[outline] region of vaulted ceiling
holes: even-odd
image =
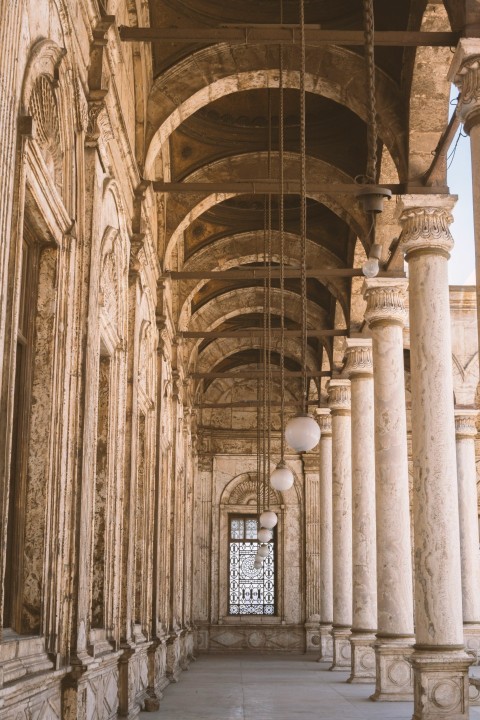
[[[219,29],[218,42],[182,41],[151,43],[154,80],[148,103],[145,174],[150,179],[172,182],[215,182],[214,192],[169,193],[166,199],[165,254],[160,258],[166,271],[212,272],[218,270],[265,267],[264,242],[268,205],[265,194],[222,192],[222,185],[235,180],[279,177],[280,55],[278,44],[222,42],[221,28],[249,23],[267,26],[299,23],[299,0],[150,0],[150,25],[157,28]],[[336,192],[335,183],[350,183],[365,174],[367,157],[367,98],[363,47],[307,44],[306,55],[307,266],[311,270],[351,268],[369,251],[369,221],[354,196]],[[379,47],[375,51],[380,164],[378,181],[392,183],[414,181],[417,186],[448,118],[447,48]],[[228,331],[229,337],[190,338],[185,344],[189,371],[208,368],[209,372],[254,368],[261,360],[262,337],[248,337],[248,331],[262,329],[263,279],[196,278],[175,282],[175,310],[180,331]],[[466,3],[417,0],[375,1],[375,30],[460,30],[465,23]],[[313,330],[360,329],[352,309],[353,293],[359,293],[359,282],[340,277],[312,278],[308,280],[308,325]],[[300,142],[299,46],[284,45],[283,107],[285,179],[298,181]],[[362,30],[362,0],[305,0],[305,22],[333,30]],[[285,195],[285,263],[292,270],[300,267],[300,196]],[[331,369],[335,359],[333,337],[310,337],[308,359],[310,370]],[[300,329],[300,277],[285,281],[286,327]],[[279,194],[271,195],[271,265],[278,269],[280,254],[279,223]],[[299,369],[299,339],[291,339],[286,350],[288,368]],[[272,327],[279,327],[279,280],[272,281]],[[330,184],[331,192],[309,192],[308,183]],[[197,392],[209,394],[213,383],[199,381]],[[439,81],[431,79],[431,63],[438,63]],[[275,345],[271,363],[279,365],[279,352]],[[427,58],[430,66],[422,77],[422,63]]]

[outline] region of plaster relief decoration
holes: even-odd
[[[57,102],[52,82],[43,74],[36,81],[31,92],[29,108],[34,121],[33,131],[35,139],[38,143],[43,157],[57,189],[61,192],[63,181],[63,172],[62,167],[63,155]]]

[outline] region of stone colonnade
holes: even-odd
[[[409,266],[409,279],[376,278],[364,281],[368,335],[347,339],[344,372],[328,384],[328,408],[320,410],[319,421],[325,433],[320,447],[320,485],[324,547],[320,575],[322,582],[322,635],[320,659],[329,660],[329,651],[325,636],[333,617],[333,670],[351,668],[350,682],[376,682],[372,701],[414,700],[414,718],[468,718],[469,692],[468,669],[478,649],[480,616],[475,448],[477,410],[470,408],[454,408],[447,263],[453,241],[449,230],[452,203],[450,196],[404,196],[400,204],[401,246]],[[408,285],[412,393],[413,527],[414,546],[412,554],[403,345]],[[333,530],[330,534],[329,497],[332,476]],[[329,584],[329,567],[333,560],[333,593]]]

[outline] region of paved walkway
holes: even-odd
[[[413,703],[373,703],[367,699],[373,690],[373,685],[350,685],[345,682],[347,673],[329,672],[327,664],[315,662],[314,658],[305,655],[295,656],[287,654],[266,655],[244,654],[217,654],[203,655],[182,674],[178,683],[167,688],[158,713],[141,713],[142,720],[243,720],[344,720],[411,720],[413,712]],[[470,719],[480,719],[480,707],[470,710]]]

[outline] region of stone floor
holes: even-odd
[[[141,713],[143,720],[260,720],[383,720],[411,720],[413,703],[373,703],[367,699],[373,690],[373,685],[351,685],[346,683],[347,673],[328,672],[328,664],[319,664],[305,655],[295,656],[285,654],[265,655],[243,653],[202,655],[180,678],[179,683],[168,687],[158,713]],[[473,719],[480,719],[480,708],[472,708],[469,715]]]

